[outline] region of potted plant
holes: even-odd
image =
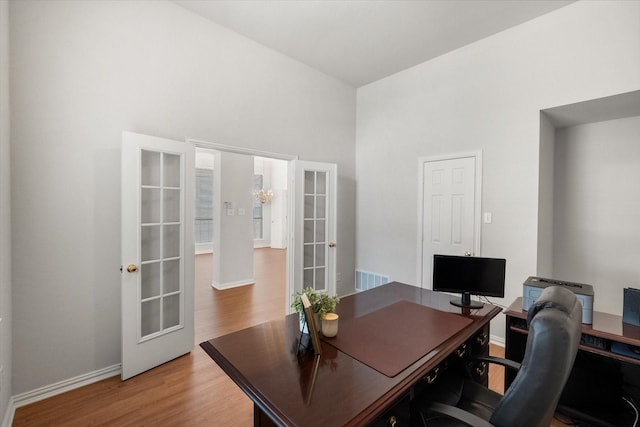
[[[301,296],[303,293],[307,295],[311,304],[314,315],[314,321],[320,330],[321,319],[325,314],[334,312],[339,301],[339,297],[335,296],[330,296],[323,292],[316,292],[312,287],[307,287],[294,294],[291,306],[298,314],[300,318],[300,326],[302,331],[308,333],[304,324],[304,319],[303,314],[304,308],[301,300]]]
[[[321,318],[325,315],[329,313],[334,313],[337,305],[339,302],[339,296],[330,296],[326,293],[319,293],[317,300],[317,310],[314,306],[314,312],[317,312]]]
[[[321,329],[323,336],[332,337],[336,336],[338,328],[338,315],[334,313],[340,297],[334,296],[330,296],[325,293],[319,294],[318,303],[318,313],[321,320]]]

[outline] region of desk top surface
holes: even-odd
[[[472,336],[501,311],[498,307],[486,304],[482,309],[464,310],[449,304],[450,296],[394,282],[374,289],[342,298],[337,308],[341,321],[360,317],[397,302],[405,300],[471,319],[471,323],[394,377],[386,376],[322,341],[322,355],[317,357],[310,353],[298,354],[296,350],[300,333],[297,314],[286,316],[280,319],[209,340],[200,344],[207,353],[227,374],[272,420],[281,425],[362,425],[372,421],[408,391],[412,385],[440,363],[460,345]]]
[[[624,323],[621,316],[603,312],[593,311],[593,321],[592,325],[582,324],[582,332],[586,334],[638,346],[640,345],[640,327]],[[522,309],[522,297],[518,297],[505,311],[506,315],[523,319],[527,319],[527,312]]]

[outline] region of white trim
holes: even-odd
[[[293,162],[299,159],[299,155],[292,155],[265,151],[222,144],[199,140],[186,137],[186,141],[193,144],[197,148],[203,148],[233,153],[249,155],[276,159],[288,161],[287,171],[288,175],[288,191],[293,192]],[[294,255],[294,250],[287,250],[286,273],[287,286],[285,314],[289,314],[295,311],[291,307],[291,297],[294,292],[294,273],[293,269]],[[294,248],[294,236],[293,232],[294,226],[293,219],[294,207],[292,197],[287,197],[288,224],[289,230],[287,242],[287,248]],[[216,284],[212,283],[213,288],[218,289]],[[243,285],[230,286],[233,287],[241,286]]]
[[[297,155],[291,155],[271,152],[253,149],[222,144],[209,142],[186,137],[186,142],[192,143],[199,148],[204,148],[227,152],[270,158],[290,161],[299,159]]]
[[[481,222],[482,210],[481,203],[482,199],[481,195],[482,185],[482,150],[476,151],[444,154],[433,156],[422,157],[418,158],[418,214],[417,223],[418,227],[417,240],[417,270],[416,274],[417,282],[422,288],[423,284],[423,232],[424,202],[423,198],[424,192],[424,164],[428,162],[466,158],[475,158],[475,184],[474,207],[474,255],[479,257],[481,245]]]
[[[295,184],[295,161],[291,160],[288,165],[287,176],[288,181],[287,188],[289,195],[287,198],[287,225],[288,229],[286,266],[286,271],[287,289],[285,310],[286,314],[293,314],[295,311],[292,305],[293,301],[293,295],[295,292],[295,241],[295,206],[294,202],[296,189]]]
[[[10,406],[12,406],[13,411],[18,408],[57,395],[121,374],[121,364],[118,364],[107,367],[62,381],[30,391],[16,395],[11,398]]]
[[[505,346],[505,339],[501,337],[494,335],[490,335],[490,343],[491,343],[504,348]]]
[[[211,286],[214,288],[218,290],[223,290],[233,288],[255,284],[255,280],[253,278],[249,279],[246,279],[232,282],[222,283],[217,283],[214,281],[212,281]]]

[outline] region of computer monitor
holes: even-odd
[[[432,290],[455,293],[461,293],[461,298],[455,298],[450,301],[453,305],[466,308],[482,308],[483,304],[477,301],[471,301],[470,295],[476,295],[498,297],[504,297],[506,259],[464,256],[442,255],[435,254],[433,265],[433,279]]]

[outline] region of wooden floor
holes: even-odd
[[[256,284],[217,292],[210,286],[212,278],[212,255],[196,255],[195,312],[195,346],[193,352],[168,363],[123,382],[117,376],[17,409],[12,426],[251,426],[253,422],[253,405],[249,398],[237,387],[197,344],[208,339],[281,317],[285,314],[286,280],[286,250],[270,249],[256,249],[254,253],[254,276]]]
[[[196,344],[205,340],[280,317],[285,313],[285,276],[286,250],[268,249],[256,249],[254,256],[254,269],[256,284],[222,291],[215,290],[210,286],[212,274],[211,255],[196,255],[195,349],[191,353],[123,382],[117,376],[17,409],[12,426],[251,426],[253,422],[253,403]],[[491,366],[490,371],[490,387],[502,393],[503,375],[502,369]],[[504,356],[503,347],[491,345],[491,354]],[[555,420],[552,426],[563,426]]]

